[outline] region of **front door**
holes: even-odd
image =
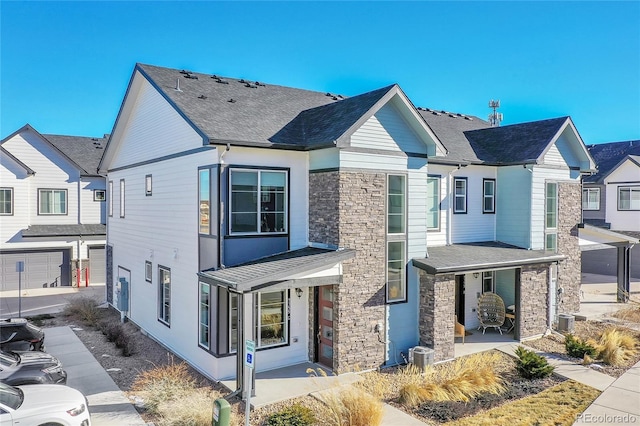
[[[461,324],[465,324],[465,275],[455,275],[455,312],[457,316],[457,321]]]
[[[319,363],[333,369],[333,337],[334,333],[333,326],[333,303],[334,297],[333,286],[323,286],[318,288],[318,306],[317,319],[318,329],[316,330],[317,348],[317,358]]]

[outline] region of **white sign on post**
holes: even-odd
[[[252,340],[246,340],[245,343],[245,355],[246,353],[245,361],[245,365],[251,369],[255,368],[254,367],[255,359],[255,342]]]

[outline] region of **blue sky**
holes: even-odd
[[[505,2],[219,2],[123,1],[101,2],[24,2],[0,1],[0,139],[28,123],[42,133],[94,136],[110,133],[135,63],[145,63],[351,96],[397,82],[415,105],[487,117],[489,99],[500,99],[505,124],[571,115],[586,144],[640,139],[640,1],[611,2]]]

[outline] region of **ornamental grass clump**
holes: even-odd
[[[324,420],[329,424],[333,426],[377,426],[381,425],[384,413],[384,408],[382,403],[379,399],[368,393],[352,386],[342,390],[335,390],[323,396],[323,401],[327,406],[329,414]]]
[[[597,350],[599,358],[605,363],[614,366],[624,365],[626,361],[636,354],[639,341],[629,333],[611,326],[603,332],[597,341],[589,341]]]

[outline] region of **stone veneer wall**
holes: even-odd
[[[311,242],[326,243],[356,250],[356,257],[343,262],[343,280],[334,295],[334,371],[340,373],[357,369],[369,369],[381,366],[385,360],[385,345],[381,343],[374,329],[377,323],[385,324],[385,272],[386,174],[372,171],[330,171],[309,174],[309,238]]]
[[[420,345],[434,348],[434,358],[436,362],[450,359],[454,357],[454,329],[455,297],[455,274],[431,275],[420,269],[419,273],[420,289],[420,314],[419,323]]]
[[[548,296],[549,268],[550,264],[546,264],[526,265],[521,267],[520,284],[520,304],[518,317],[519,325],[520,339],[525,339],[534,336],[542,334],[547,330],[548,306]]]
[[[581,199],[582,193],[580,184],[571,182],[558,182],[558,253],[565,255],[567,259],[559,264],[558,273],[558,288],[562,287],[564,292],[558,301],[559,313],[573,313],[579,311],[580,303],[579,295],[581,280],[581,255],[578,236],[578,225],[581,221],[582,215],[582,208]]]

